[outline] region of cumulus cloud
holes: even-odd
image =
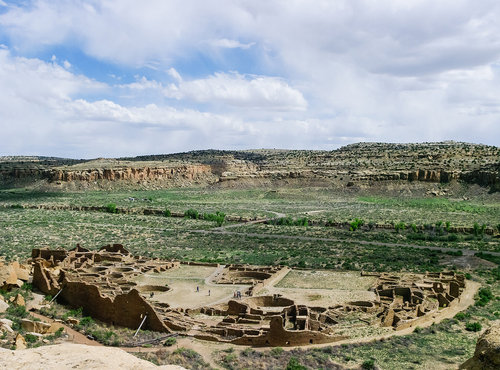
[[[215,105],[223,105],[227,108],[231,107],[255,109],[264,109],[274,111],[304,111],[307,107],[307,103],[301,92],[288,85],[283,79],[275,77],[265,76],[243,75],[236,72],[226,73],[216,73],[203,79],[184,80],[174,68],[170,68],[167,73],[175,81],[164,85],[157,81],[148,79],[144,76],[131,83],[118,86],[122,88],[134,90],[154,90],[166,97],[171,98]]]
[[[305,110],[308,105],[301,92],[289,86],[286,82],[279,78],[264,76],[247,76],[234,72],[232,73],[216,73],[206,78],[187,81],[178,80],[178,85],[171,85],[164,89],[164,95],[178,99],[187,99],[204,103],[221,103],[239,107],[258,108],[265,108],[273,110]]]

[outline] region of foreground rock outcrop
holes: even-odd
[[[473,357],[460,366],[460,369],[467,370],[493,370],[500,369],[500,322],[497,321],[479,337]]]
[[[80,344],[75,344],[65,343],[63,344],[47,346],[15,351],[0,349],[0,369],[21,369],[25,370],[32,369],[96,369],[102,370],[107,369],[135,369],[139,370],[146,369],[163,369],[180,370],[185,369],[181,366],[171,365],[157,366],[147,361],[138,358],[118,348],[95,346],[88,346]]]

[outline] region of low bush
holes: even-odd
[[[27,343],[36,343],[38,341],[38,337],[32,334],[27,333],[24,337]]]
[[[287,365],[286,370],[306,370],[307,368],[299,363],[298,359],[295,357],[290,357],[289,361]]]
[[[355,218],[355,220],[350,223],[350,231],[354,231],[358,229],[359,228],[364,225],[364,221],[363,219]]]
[[[270,353],[273,357],[277,357],[281,356],[281,355],[284,351],[285,350],[281,347],[274,347],[270,352]]]
[[[217,226],[220,227],[224,223],[226,215],[222,212],[218,211],[214,214],[208,213],[203,214],[203,219],[208,221],[212,221],[216,222]]]
[[[307,218],[300,218],[294,219],[291,217],[284,217],[276,219],[275,219],[271,221],[271,224],[275,225],[286,226],[308,226],[309,222]]]
[[[193,209],[189,209],[184,213],[184,217],[190,219],[196,219],[200,218],[198,211],[197,211]]]
[[[478,322],[470,322],[466,324],[466,330],[469,331],[476,332],[481,331],[482,327],[480,323]]]
[[[406,224],[403,222],[398,222],[400,223],[396,223],[394,226],[396,232],[402,231],[406,229]]]
[[[478,293],[478,298],[476,301],[475,305],[481,307],[483,307],[490,302],[493,298],[493,294],[490,288],[481,288]]]
[[[374,369],[375,369],[375,361],[372,359],[368,360],[367,360],[362,363],[361,368],[365,370]]]
[[[174,337],[170,337],[166,339],[163,343],[164,346],[171,346],[176,344],[177,342],[176,338]]]
[[[110,203],[105,206],[105,211],[108,213],[110,213],[114,214],[118,213],[117,207],[116,204],[112,203]]]

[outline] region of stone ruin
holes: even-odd
[[[33,284],[44,293],[57,296],[61,301],[75,307],[82,307],[87,314],[104,322],[136,329],[143,322],[143,329],[169,333],[173,332],[205,340],[256,346],[294,346],[334,342],[348,338],[337,330],[342,319],[350,313],[358,313],[361,324],[368,326],[391,327],[397,330],[416,326],[432,319],[439,309],[453,306],[458,303],[466,282],[463,275],[452,272],[397,275],[385,274],[363,274],[378,277],[373,289],[377,298],[372,301],[354,301],[327,307],[317,307],[297,304],[292,300],[280,295],[257,295],[267,286],[272,286],[284,277],[291,269],[281,266],[265,267],[242,265],[226,265],[212,281],[217,284],[246,285],[241,298],[229,299],[224,303],[192,309],[171,307],[168,303],[155,301],[150,292],[169,291],[169,286],[149,285],[139,285],[132,279],[147,272],[159,273],[179,266],[180,262],[151,259],[131,255],[121,244],[112,244],[94,252],[78,246],[70,251],[62,250],[32,249]]]

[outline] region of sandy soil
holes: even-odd
[[[341,290],[325,289],[281,288],[271,287],[261,291],[258,295],[264,295],[281,294],[285,297],[294,300],[298,304],[304,304],[310,306],[315,306],[328,307],[337,304],[341,304],[349,301],[364,300],[376,300],[376,296],[374,292],[363,290]]]
[[[280,294],[295,301],[299,304],[327,307],[334,305],[356,300],[376,300],[376,294],[367,290],[374,285],[377,279],[376,277],[365,277],[360,275],[359,272],[344,272],[321,270],[291,270],[286,276],[275,284],[264,289],[257,294],[264,295]]]
[[[316,289],[349,290],[367,290],[374,285],[377,280],[377,277],[369,276],[361,276],[360,272],[348,271],[344,272],[340,271],[316,270],[291,270],[284,278],[275,285],[276,288],[293,288]]]
[[[140,275],[135,281],[140,285],[167,285],[172,289],[167,292],[156,292],[153,298],[156,301],[168,303],[171,307],[194,308],[221,303],[233,297],[234,291],[244,289],[249,286],[239,285],[226,285],[212,284],[211,279],[222,269],[213,267],[182,265],[179,268],[160,273]],[[196,291],[198,286],[199,292]]]
[[[21,369],[25,370],[36,369],[135,369],[171,369],[173,370],[185,368],[174,365],[157,366],[147,361],[138,358],[118,348],[108,347],[89,346],[81,344],[63,343],[65,344],[53,345],[17,351],[5,350],[0,350],[0,369]]]

